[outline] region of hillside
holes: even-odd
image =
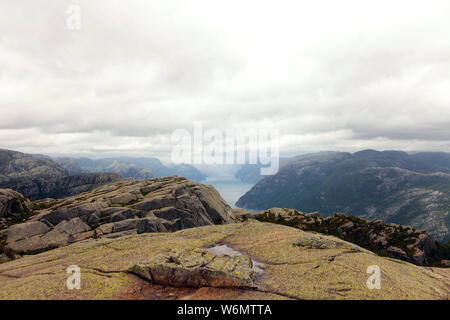
[[[39,155],[31,155],[9,150],[0,149],[0,188],[9,188],[21,193],[31,199],[40,199],[48,197],[58,198],[90,190],[104,183],[120,180],[120,176],[113,174],[101,173],[79,174],[72,174],[67,170],[50,159]]]
[[[261,175],[261,167],[265,167],[259,163],[257,164],[247,164],[241,165],[239,169],[235,172],[234,177],[242,181],[242,182],[255,183],[259,181],[265,177],[264,175]],[[279,166],[281,167],[285,164],[291,161],[296,158],[285,158],[281,157],[280,159],[279,157]]]
[[[266,177],[260,181],[248,192],[238,200],[237,205],[242,208],[267,209],[274,207],[294,208],[306,212],[319,211],[326,216],[339,212],[371,220],[380,219],[389,222],[413,226],[421,230],[425,230],[437,240],[445,242],[449,239],[450,217],[449,213],[450,199],[450,156],[444,153],[421,153],[411,154],[395,151],[378,152],[371,149],[355,153],[328,152],[301,156],[281,167],[276,175]]]

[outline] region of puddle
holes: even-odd
[[[217,245],[213,247],[207,248],[207,250],[217,255],[222,255],[220,254],[231,256],[235,256],[242,255],[244,254],[230,247],[225,244],[222,245]],[[264,272],[263,268],[264,264],[256,261],[255,262],[252,258],[252,265],[253,265],[252,269],[257,273],[262,273]]]

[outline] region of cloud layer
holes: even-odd
[[[249,1],[179,0],[157,1],[76,1],[81,9],[81,30],[69,30],[66,25],[70,1],[32,0],[1,1],[0,18],[0,147],[49,154],[81,154],[94,156],[124,154],[170,157],[170,133],[179,128],[191,130],[195,121],[202,121],[204,128],[277,128],[281,135],[280,152],[287,154],[323,150],[340,150],[351,151],[368,148],[386,149],[450,151],[450,25],[448,21],[450,6],[449,1],[348,1]]]

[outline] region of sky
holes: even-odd
[[[371,148],[381,150],[399,150],[450,151],[450,1],[391,1],[332,0],[328,1],[206,0],[104,0],[90,1],[0,0],[0,148],[54,155],[79,155],[96,157],[122,155],[169,157],[173,148],[172,133],[179,128],[193,132],[194,123],[201,123],[203,127],[221,130],[245,128],[275,130],[279,133],[279,146],[282,156],[326,150],[355,151]],[[74,19],[73,5],[80,9],[79,20]],[[73,28],[72,21],[80,21],[80,28]]]

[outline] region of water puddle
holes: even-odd
[[[217,245],[213,247],[207,248],[207,250],[217,255],[221,255],[221,254],[230,256],[234,256],[243,255],[241,252],[234,249],[224,244],[221,245]],[[264,264],[256,261],[252,259],[252,265],[253,265],[252,269],[257,273],[262,273],[264,272],[263,268]]]

